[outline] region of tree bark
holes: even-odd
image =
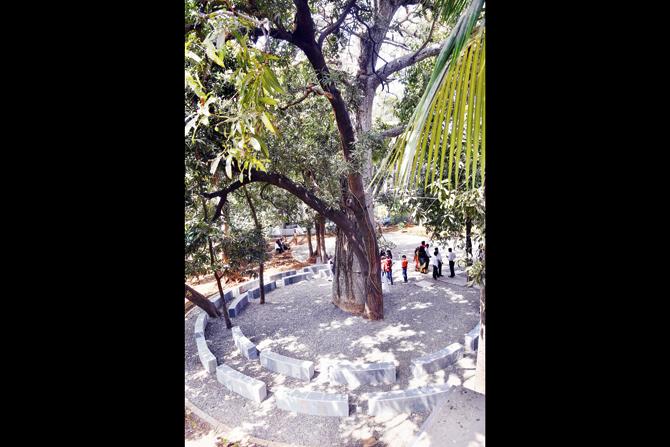
[[[476,367],[474,383],[474,390],[483,394],[485,394],[485,287],[482,285],[480,292],[480,331],[476,361]]]
[[[321,232],[320,232],[318,219],[315,217],[314,221],[316,238],[316,249],[315,254],[316,262],[317,264],[321,263]]]
[[[192,302],[197,306],[204,310],[211,318],[219,318],[221,315],[221,313],[211,301],[191,287],[185,284],[185,298]]]

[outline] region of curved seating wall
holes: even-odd
[[[467,352],[475,352],[478,347],[479,336],[480,334],[481,322],[479,322],[471,331],[466,334],[464,338],[464,342],[465,348]]]
[[[407,413],[423,411],[430,411],[447,396],[451,387],[452,386],[448,384],[424,387],[402,390],[374,393],[368,396],[368,415],[377,416],[392,416],[402,413]]]
[[[396,368],[394,363],[390,362],[380,362],[378,363],[371,363],[362,365],[340,364],[334,365],[330,367],[328,373],[330,382],[339,385],[346,385],[351,388],[355,388],[364,385],[370,385],[391,384],[396,382]]]
[[[267,349],[260,352],[260,362],[263,367],[277,373],[303,380],[310,381],[314,374],[314,362],[305,360],[301,360],[279,354]]]
[[[256,347],[242,332],[238,325],[232,328],[232,335],[235,345],[243,356],[249,360],[253,360],[258,359],[258,351]]]
[[[332,394],[312,391],[292,390],[282,389],[275,392],[276,403],[278,408],[289,411],[319,416],[346,417],[349,416],[348,394]]]
[[[217,380],[229,390],[255,402],[262,402],[267,396],[267,389],[264,382],[245,375],[224,364],[217,366],[217,359],[208,348],[204,333],[210,317],[203,311],[196,320],[194,332],[200,361],[209,373],[216,374]],[[430,411],[449,393],[450,385],[442,385],[375,393],[368,395],[368,415],[394,415],[405,412]],[[311,415],[344,417],[349,416],[348,395],[296,390],[278,390],[275,394],[278,408]],[[245,358],[252,360],[258,358],[262,366],[274,372],[309,381],[314,376],[314,362],[296,359],[267,350],[261,351],[259,356],[256,346],[235,326],[232,331],[235,344]],[[364,365],[337,364],[331,367],[328,372],[331,382],[356,387],[363,384],[395,383],[397,369],[391,361]],[[412,372],[415,377],[425,375],[447,367],[462,357],[464,347],[457,342],[443,349],[419,358],[412,360]],[[289,271],[271,275],[267,287],[292,284],[314,277],[333,277],[329,263],[303,268],[304,272]],[[258,289],[258,279],[241,285],[224,293],[224,299],[231,302],[229,312],[231,317],[237,316],[248,303],[250,291]],[[467,350],[476,350],[479,333],[479,324],[464,337]],[[222,308],[221,297],[217,294],[212,300],[218,308]]]
[[[202,312],[196,320],[195,329],[195,335],[198,354],[200,360],[205,370],[212,374],[215,373],[217,366],[217,360],[213,353],[210,351],[206,341],[204,333],[209,320],[208,313]]]
[[[460,343],[453,343],[445,348],[413,360],[411,368],[414,377],[420,377],[445,368],[456,362],[462,357],[464,348]]]

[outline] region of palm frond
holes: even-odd
[[[404,133],[397,139],[395,147],[384,162],[379,174],[395,172],[396,185],[401,185],[405,188],[415,188],[423,172],[424,187],[443,179],[445,165],[447,161],[447,184],[457,186],[463,170],[463,182],[475,188],[478,169],[480,181],[484,180],[485,154],[484,148],[485,138],[485,30],[483,26],[471,37],[472,30],[485,0],[473,0],[458,21],[438,56],[431,78]],[[463,155],[466,162],[460,161]]]
[[[436,0],[435,5],[436,11],[440,14],[440,18],[447,24],[451,24],[455,22],[457,18],[459,18],[461,14],[468,4],[468,0]]]

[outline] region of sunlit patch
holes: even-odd
[[[211,430],[205,434],[194,439],[185,439],[184,447],[214,447],[217,443],[217,439],[219,435],[215,431]]]
[[[417,335],[415,331],[410,329],[406,330],[402,329],[410,326],[409,325],[400,323],[396,324],[390,325],[380,331],[374,336],[365,335],[352,343],[352,346],[360,346],[363,348],[371,348],[376,345],[394,340],[399,340]]]
[[[404,419],[397,422],[393,420],[386,424],[381,441],[390,446],[405,445],[414,438],[415,434],[419,431],[419,427],[406,416],[408,415],[400,415],[397,417],[404,416]]]

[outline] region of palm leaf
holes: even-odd
[[[437,181],[442,180],[447,150],[449,154],[448,161],[447,178],[457,184],[461,167],[461,156],[464,151],[467,165],[463,178],[466,183],[476,172],[478,163],[482,166],[486,156],[478,152],[483,146],[478,139],[484,140],[484,132],[479,128],[480,118],[483,128],[485,103],[484,64],[484,26],[470,39],[471,32],[483,6],[484,0],[472,0],[466,11],[462,14],[438,56],[436,64],[423,96],[420,100],[404,133],[398,138],[395,148],[388,156],[374,181],[379,180],[382,175],[397,169],[396,185],[402,184],[406,188],[416,186],[418,178],[424,170],[424,185],[428,185],[427,176],[431,176],[431,185],[435,182],[438,156],[440,167]],[[484,170],[480,166],[481,177],[483,182]],[[467,140],[463,146],[463,132]],[[440,3],[457,3],[446,1]]]

